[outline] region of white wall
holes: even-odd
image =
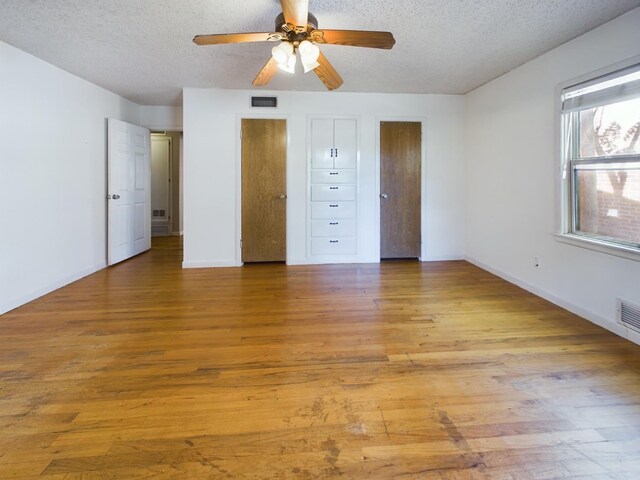
[[[277,95],[278,110],[250,109],[250,97],[255,91],[204,89],[184,89],[184,96],[184,180],[185,184],[184,215],[185,242],[184,265],[190,267],[237,265],[239,260],[238,179],[240,156],[239,126],[241,117],[262,116],[287,119],[289,141],[287,167],[287,234],[288,240],[287,263],[309,263],[306,250],[307,168],[307,133],[308,115],[358,115],[360,130],[360,189],[358,197],[358,262],[379,262],[379,234],[377,223],[378,190],[376,160],[376,133],[378,120],[407,118],[424,120],[426,150],[423,190],[423,260],[462,258],[464,254],[464,186],[460,180],[464,175],[463,138],[464,102],[463,96],[424,95],[360,94],[332,92],[260,92],[261,95]]]
[[[181,131],[183,128],[182,107],[176,106],[140,106],[140,125],[153,130],[160,130]]]
[[[555,93],[558,84],[640,54],[640,8],[635,10],[541,56],[513,71],[466,95],[467,227],[466,252],[470,260],[558,304],[637,342],[640,336],[615,323],[615,298],[620,297],[640,305],[640,262],[626,259],[558,242],[554,236],[559,202],[556,195],[559,162],[556,132],[557,111]],[[533,256],[539,257],[541,267],[534,267]]]
[[[0,41],[0,314],[105,266],[106,232],[105,177],[106,163],[106,118],[111,117],[135,123],[139,122],[139,109],[137,105],[10,46]]]

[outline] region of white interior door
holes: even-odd
[[[151,248],[151,227],[150,210],[151,192],[150,133],[148,129],[113,119],[108,119],[108,190],[107,194],[108,208],[108,264],[112,265]]]

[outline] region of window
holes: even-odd
[[[563,234],[599,244],[633,252],[640,253],[640,63],[633,66],[563,89],[561,94],[562,112],[563,189],[564,193]]]

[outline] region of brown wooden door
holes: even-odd
[[[381,258],[416,258],[420,256],[421,246],[421,122],[380,122],[380,146],[381,178],[380,200],[381,210]]]
[[[242,262],[286,261],[286,121],[269,119],[242,119]]]

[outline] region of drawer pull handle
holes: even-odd
[[[340,223],[338,222],[329,222],[330,225],[337,225]]]
[[[329,242],[333,244],[339,243],[339,241],[337,240],[330,240]]]
[[[329,187],[330,190],[337,190],[340,188],[338,187]]]
[[[339,172],[330,172],[329,175],[339,175]]]
[[[336,204],[330,204],[329,207],[332,208],[336,208],[340,205]]]

